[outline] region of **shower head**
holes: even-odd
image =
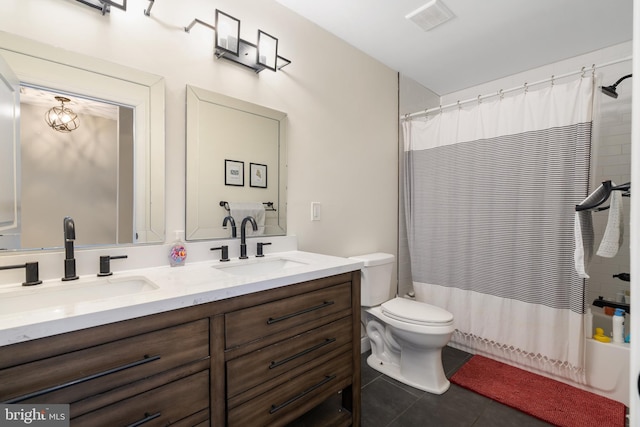
[[[618,95],[616,91],[616,86],[614,85],[610,86],[606,86],[601,87],[601,91],[605,94],[615,99],[619,98],[618,97]]]
[[[632,77],[632,73],[621,78],[612,85],[610,86],[602,86],[601,89],[603,93],[615,99],[619,98],[618,97],[618,93],[617,95],[616,89],[619,83],[628,78]]]

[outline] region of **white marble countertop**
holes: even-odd
[[[225,299],[361,269],[363,263],[357,260],[298,251],[272,253],[263,258],[237,259],[228,262],[208,261],[187,264],[179,267],[157,267],[115,272],[112,276],[100,277],[93,275],[82,276],[77,280],[64,282],[59,279],[46,280],[40,285],[25,288],[19,283],[0,286],[0,347],[6,345],[172,310]],[[120,281],[129,278],[145,278],[157,288],[126,295],[90,298],[76,303],[57,303],[50,297],[51,304],[41,302],[47,300],[47,294],[52,295],[58,291],[74,287],[101,285],[100,281]],[[266,273],[247,275],[239,275],[225,272],[223,268],[262,262],[268,263],[279,259],[295,261],[293,266]],[[27,307],[23,310],[16,311],[15,306],[39,298],[40,307]]]

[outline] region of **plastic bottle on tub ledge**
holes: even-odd
[[[585,322],[584,320],[585,328],[585,337],[588,338],[592,338],[594,333],[593,326],[593,315],[590,307],[587,307],[585,315]]]
[[[617,308],[614,313],[612,320],[613,324],[613,343],[625,343],[624,334],[624,320],[625,312],[623,309]]]

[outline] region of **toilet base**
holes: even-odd
[[[446,380],[437,386],[433,386],[417,383],[403,376],[400,370],[400,366],[385,362],[382,361],[372,353],[367,359],[367,364],[372,368],[402,383],[423,391],[424,391],[434,394],[443,394],[450,388],[450,382]]]

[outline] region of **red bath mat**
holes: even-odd
[[[625,408],[623,404],[571,386],[476,354],[451,377],[451,382],[555,425],[563,427],[625,427]]]

